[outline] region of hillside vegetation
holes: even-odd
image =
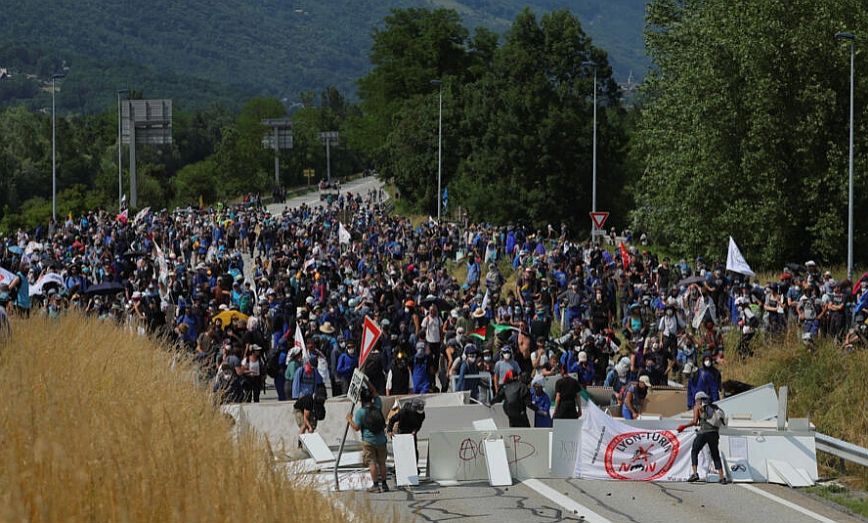
[[[592,0],[580,3],[550,0],[333,0],[328,2],[268,0],[252,2],[230,2],[226,0],[192,0],[180,3],[167,0],[144,2],[88,0],[58,0],[47,5],[39,0],[21,0],[0,19],[0,39],[21,48],[39,47],[43,52],[42,62],[65,62],[70,69],[66,89],[77,94],[59,101],[61,108],[96,111],[110,103],[117,88],[145,89],[153,97],[172,97],[182,104],[202,106],[214,100],[229,101],[233,92],[248,96],[269,95],[297,102],[301,91],[318,90],[333,85],[348,93],[355,89],[355,80],[370,69],[368,55],[372,31],[393,8],[420,7],[447,7],[456,9],[469,26],[486,26],[500,33],[506,30],[517,13],[526,6],[540,13],[559,8],[571,8],[605,48],[610,46],[619,79],[626,79],[631,70],[639,81],[647,66],[642,40],[644,5],[642,0]],[[35,107],[46,107],[47,95],[30,91]],[[14,58],[0,49],[0,68]],[[22,72],[38,73],[40,66]]]
[[[175,521],[179,522],[247,520],[254,521],[346,521],[346,517],[321,495],[293,482],[276,467],[265,443],[248,434],[236,442],[230,435],[230,423],[212,404],[207,395],[191,381],[191,366],[180,360],[170,366],[171,356],[154,342],[103,322],[70,315],[55,322],[41,318],[15,322],[13,338],[0,345],[0,441],[0,520],[42,522],[67,521]],[[360,520],[367,521],[362,511],[355,511]]]

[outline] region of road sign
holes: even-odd
[[[381,335],[382,333],[380,328],[370,317],[366,316],[364,319],[362,338],[360,346],[359,368],[361,368],[366,358]]]
[[[355,369],[350,383],[348,387],[347,396],[354,404],[360,401],[360,393],[366,378],[365,374],[358,368]]]
[[[589,214],[595,229],[602,229],[609,215],[609,212],[601,211],[591,212]]]

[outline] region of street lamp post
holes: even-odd
[[[854,232],[853,209],[854,179],[854,88],[855,66],[855,44],[856,38],[855,34],[848,32],[839,32],[834,35],[837,40],[845,41],[849,42],[851,54],[850,59],[850,78],[849,123],[849,176],[848,199],[848,241],[847,264],[847,274],[848,280],[852,281],[853,271],[853,238]]]
[[[592,212],[597,212],[597,123],[597,64],[591,61],[587,61],[582,64],[593,68],[593,133],[592,166]],[[594,224],[592,222],[592,241],[593,239]]]
[[[438,120],[438,170],[437,197],[437,216],[438,224],[441,218],[442,192],[441,184],[442,182],[442,80],[431,80],[431,84],[438,87],[438,109],[439,113]]]
[[[51,76],[52,90],[52,221],[56,223],[56,107],[55,102],[56,80],[64,78],[66,76],[62,74],[54,74]]]
[[[121,99],[121,95],[125,94],[129,95],[129,89],[121,89],[117,91],[118,128],[117,142],[118,156],[118,190],[119,212],[121,211],[123,196],[122,161],[122,120]]]

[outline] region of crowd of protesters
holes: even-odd
[[[390,213],[382,189],[363,194],[343,193],[332,203],[269,212],[257,197],[247,197],[242,205],[212,209],[145,210],[135,215],[94,212],[0,239],[0,336],[9,330],[9,317],[43,314],[53,318],[69,309],[124,325],[143,334],[162,336],[194,356],[201,378],[227,402],[258,401],[268,380],[280,401],[294,400],[300,429],[313,431],[326,395],[344,395],[358,363],[362,320],[369,315],[384,331],[363,369],[374,389],[385,395],[467,390],[474,399],[504,401],[515,424],[526,425],[523,406],[536,410],[535,423],[544,426],[554,417],[579,417],[581,389],[593,385],[610,386],[623,417],[639,416],[651,387],[686,384],[690,403],[699,390],[718,400],[726,342],[736,347],[735,357],[751,358],[758,336],[782,336],[788,328],[798,328],[809,351],[819,336],[833,338],[849,351],[867,346],[865,311],[868,277],[838,282],[811,261],[786,267],[775,282],[758,282],[725,270],[720,261],[660,259],[627,236],[612,253],[604,247],[574,242],[565,227],[534,230],[522,227],[428,221],[420,224]],[[551,397],[543,388],[550,376],[563,376]]]

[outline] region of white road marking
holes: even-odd
[[[796,511],[823,523],[837,523],[836,521],[816,513],[799,505],[777,496],[752,485],[746,484],[737,484],[741,487]]]
[[[536,479],[529,479],[520,483],[530,488],[561,507],[571,513],[583,517],[585,522],[590,523],[612,523],[610,520],[603,517],[581,504]]]

